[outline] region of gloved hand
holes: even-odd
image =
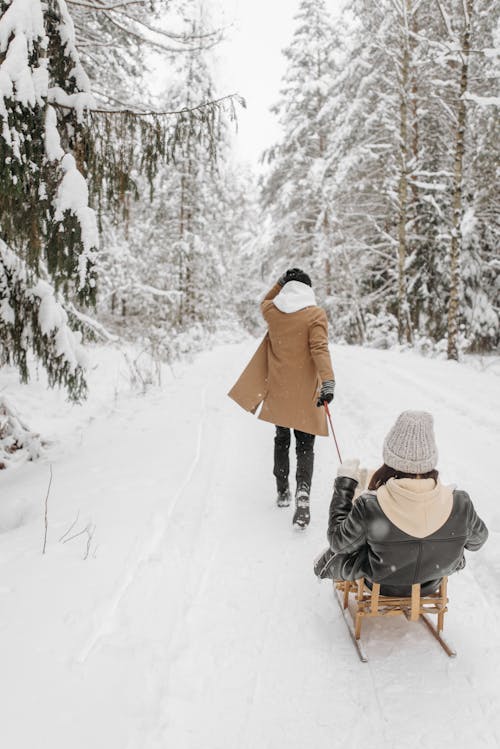
[[[332,569],[331,569],[334,557],[334,553],[328,546],[314,561],[314,573],[317,577],[319,582],[323,579],[333,579]]]
[[[322,407],[325,401],[328,403],[332,402],[334,397],[335,384],[335,380],[325,380],[322,384],[319,397],[317,401],[317,407]]]
[[[288,281],[296,280],[296,276],[304,274],[302,270],[298,268],[290,268],[278,279],[277,283],[283,287]]]
[[[353,479],[359,483],[360,475],[360,459],[350,458],[345,460],[344,460],[337,470],[337,477],[344,477]]]

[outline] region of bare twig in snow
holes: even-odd
[[[91,545],[96,526],[94,525],[87,527],[87,534],[88,534],[86,551],[84,555],[83,559],[86,560],[88,559],[91,547]]]
[[[62,543],[67,543],[75,539],[76,538],[81,536],[88,532],[89,525],[86,526],[86,527],[69,537],[65,539]]]
[[[64,544],[69,542],[81,536],[87,535],[87,540],[86,549],[83,558],[85,560],[87,560],[90,554],[93,537],[96,529],[96,525],[89,522],[82,530],[66,538],[62,537],[64,540],[60,539]],[[75,526],[76,520],[71,527],[67,532],[68,533],[70,532],[71,528]]]
[[[59,538],[59,542],[63,542],[64,540],[73,529],[76,525],[79,519],[79,510],[74,521],[73,522],[63,535]]]
[[[47,539],[48,531],[48,502],[52,481],[53,476],[52,465],[50,465],[50,475],[49,482],[45,499],[44,525],[44,540],[42,554],[45,554],[46,548]]]

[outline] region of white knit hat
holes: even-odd
[[[434,435],[432,414],[422,411],[404,411],[400,415],[384,441],[383,452],[384,464],[404,473],[417,474],[427,473],[436,467],[438,457],[438,453]]]

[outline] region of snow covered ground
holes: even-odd
[[[303,534],[291,530],[292,509],[276,509],[271,473],[273,428],[243,412],[224,395],[255,348],[255,342],[219,347],[174,370],[162,387],[141,398],[123,390],[124,378],[112,351],[98,353],[90,402],[76,409],[35,383],[14,393],[23,416],[54,441],[44,460],[0,472],[0,662],[1,746],[6,749],[289,749],[371,746],[379,748],[498,747],[500,743],[500,549],[498,454],[499,374],[491,368],[480,369],[401,353],[346,347],[331,348],[338,385],[333,413],[342,452],[372,467],[379,465],[383,437],[401,409],[424,408],[434,412],[443,479],[468,490],[492,534],[483,551],[469,556],[466,569],[449,580],[450,606],[444,629],[458,651],[458,659],[449,660],[421,624],[396,620],[363,625],[369,664],[360,664],[329,585],[315,582],[311,561],[325,545],[326,520],[336,462],[332,440],[318,439],[310,528]],[[42,557],[44,502],[52,464],[47,553]],[[87,535],[59,542],[79,514],[73,532],[95,527],[86,561]],[[13,385],[8,373],[1,372],[0,387]]]

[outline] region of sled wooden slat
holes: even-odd
[[[377,615],[379,605],[380,589],[380,584],[374,583],[373,585],[370,604],[370,608],[373,615]]]
[[[456,656],[456,652],[441,634],[444,626],[444,615],[447,611],[447,578],[443,577],[438,591],[422,596],[420,584],[412,585],[411,596],[406,597],[396,596],[385,596],[380,594],[380,584],[374,582],[370,590],[363,577],[356,581],[334,581],[334,588],[343,616],[356,647],[360,658],[363,662],[367,661],[366,654],[361,644],[361,634],[362,622],[365,617],[383,617],[404,615],[407,620],[415,622],[421,619],[450,658]],[[430,620],[431,615],[437,615],[436,627]],[[352,594],[352,604],[349,608],[350,594]]]
[[[411,612],[410,621],[417,621],[419,617],[420,613],[420,604],[421,606],[420,597],[420,586],[421,585],[417,584],[412,585],[411,602]]]

